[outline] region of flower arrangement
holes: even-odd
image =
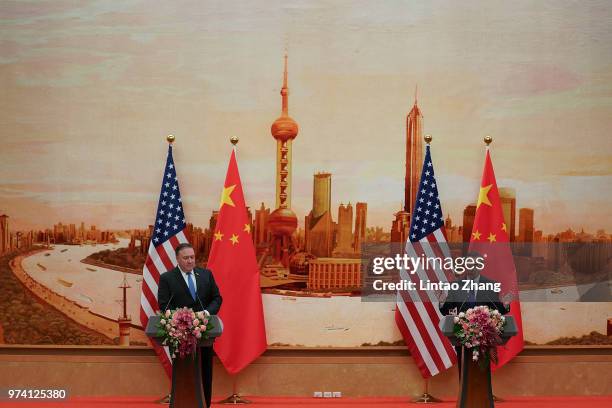
[[[505,317],[497,310],[492,310],[485,306],[477,306],[459,314],[454,317],[454,333],[460,344],[468,349],[472,349],[472,361],[480,361],[481,365],[486,365],[491,361],[497,364],[497,351],[496,347],[502,343],[501,335],[505,325]]]
[[[177,352],[181,359],[190,354],[194,354],[198,341],[202,336],[206,337],[206,332],[212,328],[212,324],[209,323],[208,318],[204,312],[195,312],[191,309],[185,307],[171,311],[166,309],[165,313],[160,313],[160,320],[157,326],[158,331],[157,336],[161,338],[162,345],[169,347],[172,358],[176,358]]]

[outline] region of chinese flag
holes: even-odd
[[[207,266],[213,273],[223,299],[219,315],[224,325],[224,332],[216,341],[214,345],[215,352],[228,372],[233,375],[239,372],[264,352],[267,346],[259,273],[244,196],[234,150],[232,151],[221,199],[219,215],[213,235],[213,242]]]
[[[495,281],[501,283],[500,299],[510,301],[510,315],[514,317],[519,331],[505,346],[498,347],[498,363],[492,369],[500,368],[522,350],[524,346],[520,305],[516,272],[509,242],[508,227],[505,223],[499,194],[490,155],[487,149],[482,179],[477,204],[477,208],[470,243],[470,250],[476,250],[486,257],[484,270],[482,274]]]

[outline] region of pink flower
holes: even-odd
[[[494,354],[490,351],[500,343],[505,318],[496,311],[492,310],[485,306],[477,306],[466,311],[465,314],[460,314],[454,317],[456,335],[462,345],[468,348],[472,348],[474,352],[473,357],[475,361],[482,355],[485,359],[494,358]]]
[[[165,330],[165,334],[162,342],[170,347],[173,358],[179,357],[182,358],[195,352],[198,343],[198,339],[202,338],[202,334],[206,331],[206,327],[208,320],[204,312],[195,312],[188,308],[184,307],[173,311],[168,310],[162,315],[161,323],[158,327]]]

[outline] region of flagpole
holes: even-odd
[[[422,394],[418,397],[412,400],[413,403],[423,404],[438,403],[443,401],[429,394],[429,378],[424,378],[424,390]],[[424,141],[428,147],[434,138],[429,134],[424,135]]]
[[[237,145],[239,141],[239,138],[235,136],[233,136],[230,138],[230,142],[233,146],[234,153],[237,154]]]
[[[486,151],[488,151],[491,143],[492,143],[493,139],[490,135],[486,135],[483,140],[486,145]],[[493,394],[493,401],[496,402],[503,402],[506,401],[502,398],[498,397]]]
[[[241,404],[250,404],[251,401],[243,398],[238,394],[237,389],[237,374],[231,374],[232,382],[232,393],[229,397],[217,402],[220,404],[230,404],[234,405]],[[230,139],[230,143],[232,144],[234,153],[236,156],[237,152],[237,145],[239,141],[239,137],[233,136]]]
[[[171,400],[171,392],[168,393],[168,394],[162,397],[156,401],[156,403],[161,404],[169,405]],[[171,148],[176,139],[174,135],[170,134],[166,135],[166,140]]]

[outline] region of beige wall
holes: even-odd
[[[423,392],[423,381],[407,351],[400,347],[376,347],[357,349],[311,349],[279,348],[271,349],[238,376],[237,390],[246,395],[269,395],[310,396],[315,391],[341,391],[344,396],[415,396]],[[2,346],[0,350],[0,388],[15,387],[65,388],[70,395],[143,395],[159,396],[168,391],[169,383],[152,350],[145,347],[122,348],[118,347],[52,347]],[[509,364],[494,375],[494,391],[496,395],[596,395],[609,394],[611,389],[612,347],[606,346],[550,347],[530,346]],[[457,393],[456,369],[452,369],[431,379],[429,391],[435,396],[449,397]],[[216,360],[214,393],[219,397],[230,395],[232,388],[231,381]]]

